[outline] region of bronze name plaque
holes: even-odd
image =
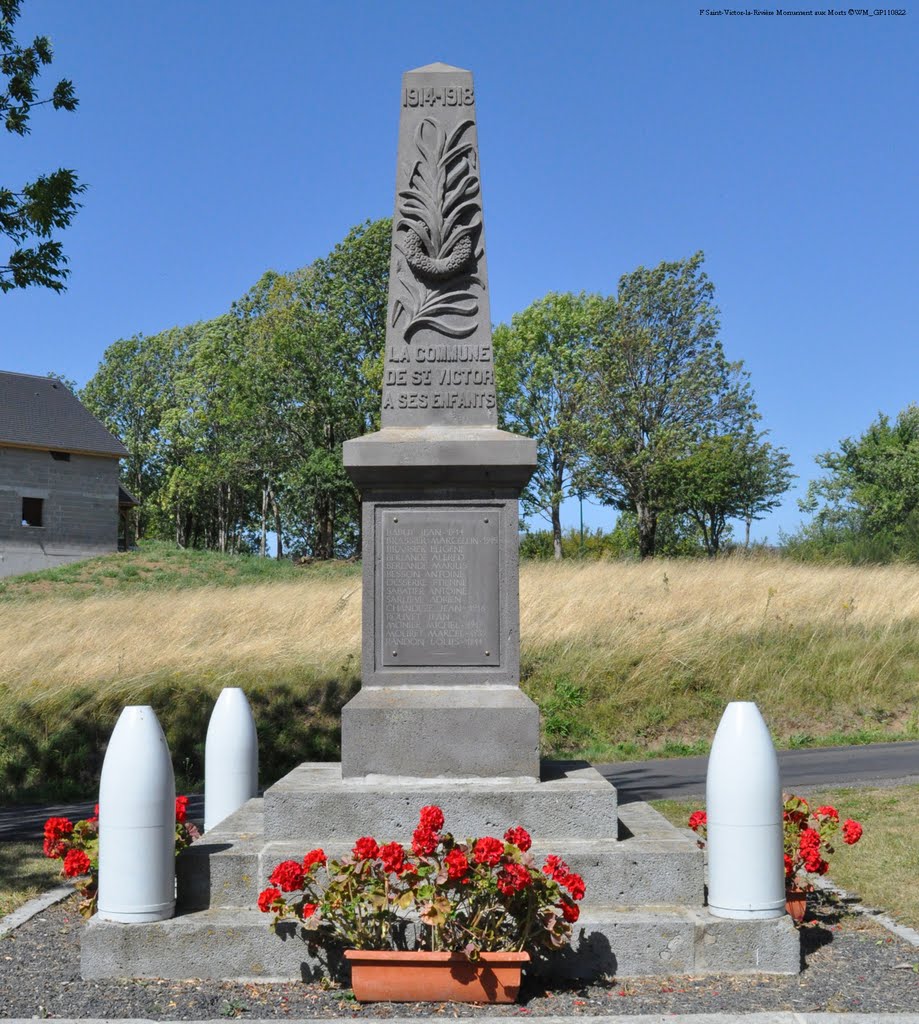
[[[499,508],[470,506],[415,509],[380,509],[380,567],[377,586],[377,607],[381,609],[378,661],[383,667],[492,666],[500,665],[499,554]]]

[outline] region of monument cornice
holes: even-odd
[[[401,483],[422,483],[428,486],[464,484],[523,488],[535,469],[537,452],[535,440],[491,427],[426,425],[422,427],[391,427],[344,442],[344,465],[355,484],[360,488]]]

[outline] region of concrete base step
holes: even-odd
[[[456,835],[501,835],[510,826],[521,824],[545,842],[559,838],[601,839],[617,837],[617,801],[615,788],[587,762],[543,762],[541,782],[506,779],[419,780],[414,778],[366,777],[359,780],[342,778],[340,763],[303,763],[264,793],[264,833],[267,841],[307,839],[314,847],[340,839],[372,834],[407,841],[417,824],[420,807],[432,804],[440,805],[446,816],[446,829]]]
[[[585,879],[587,890],[585,904],[668,904],[701,906],[704,901],[703,856],[693,840],[672,826],[647,804],[634,803],[620,807],[620,839],[560,839],[534,842],[532,852],[538,864],[551,852],[560,856]],[[181,856],[177,864],[179,910],[198,911],[210,908],[233,907],[255,909],[258,894],[268,883],[268,876],[275,865],[286,859],[301,860],[308,849],[318,844],[301,841],[265,842],[261,834],[261,800],[253,800]],[[328,856],[337,858],[349,852],[358,834],[346,840],[321,843]],[[389,841],[392,837],[376,831],[379,841]]]
[[[537,975],[558,978],[580,978],[719,973],[797,973],[800,968],[799,936],[788,916],[769,921],[734,921],[714,918],[702,909],[682,907],[602,907],[582,911],[570,949],[542,956],[527,969]],[[82,947],[82,974],[84,978],[143,978],[276,981],[315,980],[330,975],[346,982],[347,974],[339,951],[313,951],[284,924],[279,935],[271,932],[269,915],[247,910],[208,910],[149,925],[120,924],[93,918],[85,928]]]

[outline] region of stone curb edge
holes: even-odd
[[[60,902],[75,892],[74,888],[69,885],[60,885],[30,900],[6,916],[0,919],[0,940],[4,937],[43,911]]]
[[[847,909],[853,913],[868,917],[882,926],[886,929],[914,946],[919,948],[919,932],[905,925],[899,924],[882,910],[864,905],[860,897],[839,887],[829,879],[817,878],[812,881],[815,888],[835,895],[845,901]]]

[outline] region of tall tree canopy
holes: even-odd
[[[130,451],[123,468],[125,485],[142,501],[137,534],[174,537],[179,544],[231,551],[256,548],[265,554],[269,529],[277,535],[277,555],[287,549],[324,558],[353,553],[359,545],[359,498],[342,465],[342,442],[374,428],[378,416],[389,253],[390,221],[380,221],[355,227],[328,256],[290,274],[267,272],[225,315],[206,322],[114,342],[81,397],[122,439]]]
[[[499,403],[502,414],[502,426],[537,440],[538,466],[522,497],[525,514],[542,514],[551,524],[555,559],[562,558],[561,503],[571,490],[574,475],[585,455],[578,427],[583,400],[581,386],[587,358],[606,305],[600,296],[551,293],[513,316],[510,325],[499,325],[494,332],[494,342]]]
[[[805,531],[805,537],[828,545],[849,539],[876,542],[861,548],[867,555],[873,552],[882,557],[902,557],[919,558],[919,405],[910,404],[892,421],[882,413],[860,437],[842,439],[838,450],[822,453],[816,461],[826,474],[809,484],[806,498],[799,503],[802,510],[813,514],[814,520]]]
[[[5,258],[0,254],[0,290],[4,291],[36,285],[62,292],[69,272],[61,243],[52,237],[54,230],[67,227],[79,208],[77,198],[85,189],[72,169],[61,168],[16,187],[0,187],[0,233],[8,239],[12,248]],[[60,79],[48,97],[40,97],[37,81],[43,68],[53,62],[52,48],[47,36],[37,36],[30,45],[22,46],[14,38],[13,27],[20,13],[21,0],[0,0],[0,112],[6,132],[25,137],[30,131],[30,117],[34,107],[49,104],[55,109],[73,111],[78,103],[71,80]]]
[[[749,546],[749,533],[752,522],[777,506],[793,478],[787,453],[764,440],[765,432],[756,432],[751,423],[737,433],[715,433],[703,438],[671,467],[674,484],[674,508],[688,516],[699,529],[707,553],[714,556],[719,552],[731,519],[743,519],[746,529],[745,546]]]
[[[583,384],[584,402],[583,434],[588,465],[584,481],[604,501],[636,514],[641,558],[655,554],[657,522],[662,513],[681,509],[678,466],[706,439],[742,430],[758,416],[741,364],[727,362],[718,334],[720,325],[712,283],[702,269],[704,255],[699,251],[688,259],[637,270],[620,278],[617,297],[610,300],[590,356],[588,373]]]
[[[125,441],[124,483],[142,502],[137,535],[170,536],[183,545],[266,552],[269,531],[277,535],[277,550],[323,558],[353,554],[360,550],[360,501],[342,463],[342,443],[378,427],[386,314],[391,221],[358,225],[326,256],[292,273],[267,272],[226,314],[210,321],[118,341],[109,347],[82,400]],[[636,532],[642,555],[700,549],[718,552],[732,519],[752,520],[773,506],[789,481],[788,458],[753,428],[758,417],[745,373],[722,353],[712,287],[696,256],[622,277],[617,297],[551,293],[494,330],[501,424],[538,441],[538,467],[523,497],[525,510],[549,519],[556,558],[562,551],[561,502],[571,493],[592,491],[624,512],[618,538],[628,547]]]

